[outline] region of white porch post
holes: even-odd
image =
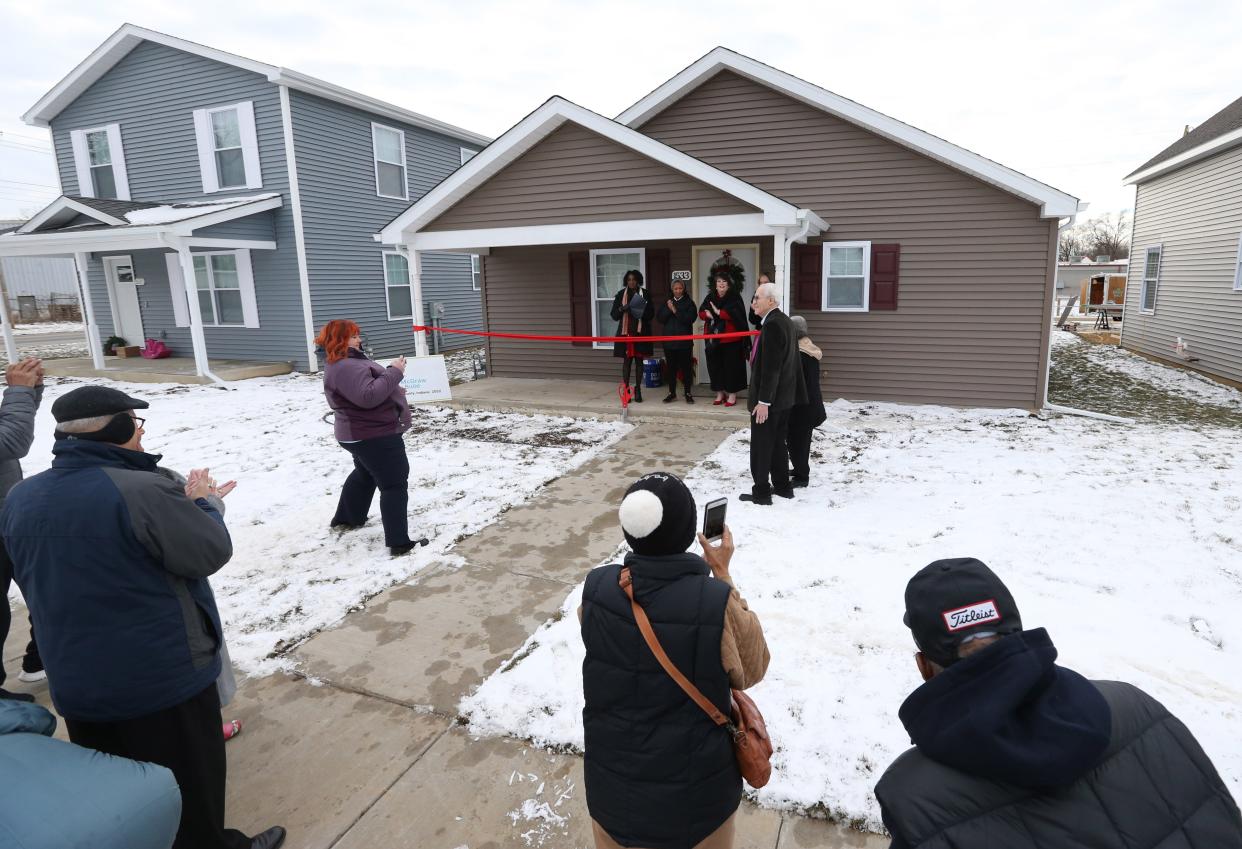
[[[414,323],[421,325],[425,323],[422,283],[421,275],[422,271],[421,256],[422,252],[412,248],[409,252],[409,267],[413,291],[413,307]],[[429,351],[426,331],[421,330],[416,332],[415,343],[417,357],[428,357]]]
[[[2,327],[7,360],[9,364],[15,364],[18,360],[18,353],[12,331],[10,320],[10,313],[8,293],[5,283],[2,261],[0,257],[0,327]]]
[[[774,282],[781,296],[781,308],[787,315],[792,314],[792,308],[788,267],[788,256],[790,242],[783,231],[774,235]]]
[[[102,346],[90,292],[88,269],[89,254],[83,252],[79,252],[74,254],[83,313],[86,323],[86,333],[88,345],[91,354],[93,369],[102,371],[106,368],[103,356]]]
[[[212,377],[209,365],[202,319],[201,309],[199,301],[192,253],[187,245],[182,241],[177,241],[176,248],[187,298],[190,321],[190,328],[197,376]]]

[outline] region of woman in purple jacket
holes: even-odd
[[[325,352],[324,389],[329,407],[334,411],[335,436],[341,446],[352,455],[355,467],[345,481],[331,528],[339,530],[350,530],[364,525],[376,488],[380,494],[380,510],[386,542],[393,556],[406,554],[418,544],[427,545],[427,539],[412,541],[409,537],[407,511],[409,466],[402,434],[411,426],[411,413],[401,383],[404,376],[405,358],[400,356],[386,369],[362,354],[359,326],[350,321],[334,319],[325,325],[315,341]]]

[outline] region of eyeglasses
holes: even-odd
[[[134,424],[136,430],[142,428],[145,424],[146,419],[139,417],[135,416],[132,417]]]

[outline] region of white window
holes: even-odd
[[[376,186],[377,195],[381,197],[408,199],[406,171],[405,142],[405,135],[403,131],[373,123],[372,128]]]
[[[1240,235],[1237,255],[1235,259],[1235,274],[1233,284],[1233,291],[1242,291],[1242,237]]]
[[[261,188],[262,181],[256,129],[252,102],[247,102],[208,109],[194,110],[194,117],[203,191],[207,193],[237,189]]]
[[[464,165],[468,161],[476,155],[480,151],[462,147],[460,150],[460,164]]]
[[[119,124],[112,124],[103,127],[71,131],[71,145],[73,149],[79,194],[86,197],[129,200],[130,196]]]
[[[635,268],[645,275],[645,248],[615,248],[590,250],[590,270],[592,281],[593,304],[592,317],[592,336],[615,335],[618,323],[610,315],[615,294],[623,287],[625,273]],[[613,343],[596,342],[593,347],[599,349],[612,349]]]
[[[407,256],[394,251],[384,251],[383,255],[387,306],[389,320],[413,320],[413,293]]]
[[[1145,313],[1154,313],[1156,304],[1157,291],[1160,267],[1162,258],[1162,246],[1158,245],[1146,248],[1141,291],[1141,311]]]
[[[871,242],[824,242],[822,311],[867,311],[869,307],[870,262]]]
[[[481,259],[480,255],[471,255],[471,266],[473,291],[481,291],[482,276]]]
[[[195,252],[192,256],[195,290],[204,327],[259,327],[256,291],[250,254],[248,250]],[[171,252],[165,255],[173,304],[175,324],[180,327],[190,326],[190,313],[179,254]]]

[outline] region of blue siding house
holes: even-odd
[[[381,245],[376,236],[383,226],[491,141],[477,134],[304,75],[126,23],[22,117],[28,124],[51,129],[63,195],[16,231],[0,236],[0,256],[73,256],[97,368],[102,368],[102,339],[116,335],[132,345],[159,338],[178,356],[194,356],[199,375],[211,377],[209,358],[289,363],[297,370],[317,369],[313,340],[317,328],[332,318],[354,319],[377,357],[415,353],[412,325],[421,305],[422,324],[483,329],[477,258],[463,252],[423,255],[418,296],[404,247]],[[473,344],[471,337],[444,335],[444,349]]]

